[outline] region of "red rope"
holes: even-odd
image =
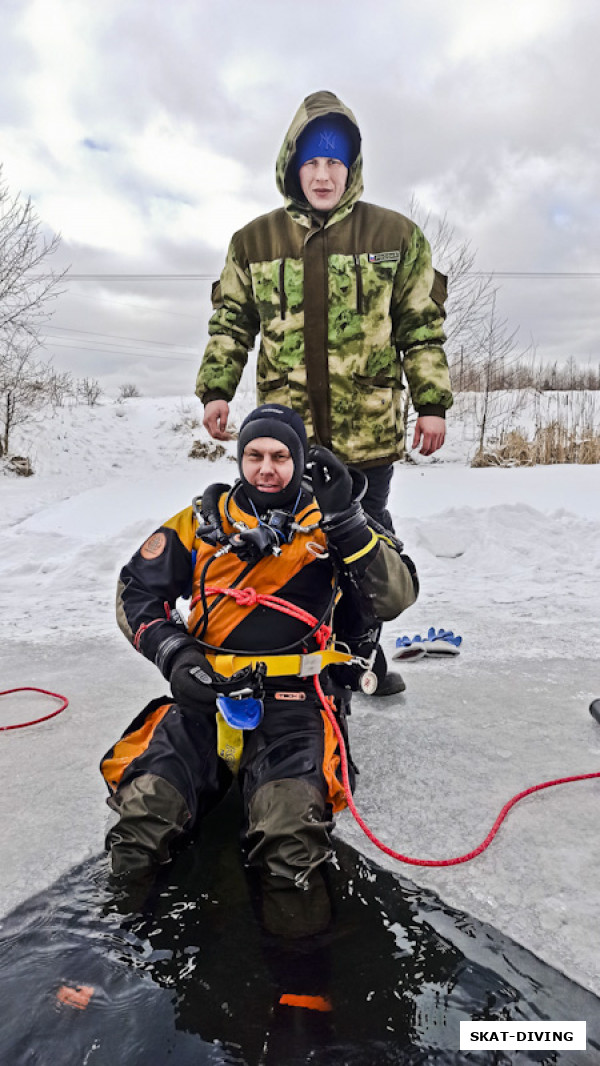
[[[313,680],[319,698],[337,737],[340,753],[342,780],[348,806],[357,823],[371,842],[380,850],[397,861],[416,866],[443,867],[461,864],[472,860],[488,848],[511,808],[527,796],[547,788],[571,782],[600,778],[600,772],[576,775],[552,780],[532,786],[515,795],[504,805],[486,838],[473,850],[457,857],[441,860],[421,859],[407,856],[386,845],[378,839],[359,813],[354,802],[350,785],[346,747],[339,724],[321,686],[319,678],[316,674]],[[224,594],[233,597],[240,606],[254,606],[258,604],[267,605],[314,626],[316,619],[304,610],[278,597],[257,593],[254,588],[236,589],[212,586],[205,588],[208,595]],[[323,625],[315,635],[321,648],[332,633],[330,627]]]
[[[257,605],[267,606],[286,614],[312,627],[319,621],[307,611],[279,597],[267,594],[258,593],[253,587],[239,588],[225,588],[210,585],[205,588],[206,595],[227,595],[234,599],[239,606],[253,607]],[[331,636],[331,628],[323,623],[314,635],[321,648]]]
[[[17,692],[28,691],[41,693],[52,697],[62,701],[60,707],[50,713],[32,720],[21,723],[4,726],[0,726],[0,731],[10,730],[23,728],[34,725],[54,717],[64,711],[70,702],[65,696],[39,688],[27,686],[25,687],[13,688],[8,690],[0,691],[0,697]]]
[[[339,745],[343,785],[349,809],[357,822],[370,841],[383,852],[396,860],[407,864],[431,867],[442,867],[456,865],[467,862],[479,855],[490,845],[511,808],[522,799],[538,791],[561,784],[577,781],[600,778],[600,772],[576,775],[552,780],[535,785],[522,791],[514,796],[504,805],[490,831],[477,848],[465,854],[445,860],[429,860],[410,857],[398,852],[381,842],[369,828],[359,813],[353,799],[349,779],[347,754],[343,736],[335,715],[331,709],[324,694],[318,677],[314,676],[314,684],[322,704],[336,735]]]

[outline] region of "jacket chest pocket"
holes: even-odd
[[[378,317],[382,316],[391,317],[391,307],[394,281],[398,265],[396,261],[373,262],[368,253],[360,257],[360,264],[362,284],[362,292],[363,312],[367,315]]]
[[[343,310],[348,313],[363,315],[363,280],[361,258],[360,254],[348,255],[333,254],[329,257],[328,266],[328,284],[329,310],[339,314]]]
[[[373,314],[388,316],[390,311],[394,278],[397,267],[396,261],[371,263],[368,253],[355,253],[351,255],[332,255],[329,259],[329,292],[330,308],[345,308],[348,312],[367,317]]]
[[[283,258],[250,264],[254,299],[262,323],[269,324],[277,320],[283,322],[302,311],[304,294],[303,273],[303,265],[301,260]]]

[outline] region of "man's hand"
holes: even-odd
[[[263,679],[266,669],[261,663],[254,669],[250,665],[241,669],[228,678],[221,675],[214,670],[199,648],[188,645],[180,650],[174,657],[169,678],[173,696],[180,709],[188,714],[201,716],[216,714],[216,695],[223,695],[238,699],[247,696],[263,697]]]
[[[309,449],[307,469],[311,479],[314,494],[320,509],[325,519],[345,511],[350,506],[352,499],[353,483],[352,478],[345,464],[328,449],[320,445],[314,445]]]
[[[193,713],[203,714],[216,712],[216,693],[212,685],[218,677],[198,647],[186,646],[175,654],[170,671],[169,679],[173,696],[176,702],[182,710]]]
[[[417,419],[412,445],[412,449],[416,449],[421,442],[420,452],[424,455],[431,455],[443,445],[445,439],[446,429],[445,419],[441,417],[432,415],[420,416]]]
[[[204,413],[203,424],[213,439],[222,441],[226,441],[232,439],[231,434],[226,430],[229,413],[229,406],[226,400],[212,400],[207,403],[204,408]]]

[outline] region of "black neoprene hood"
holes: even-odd
[[[238,440],[238,464],[241,480],[247,495],[261,513],[267,510],[283,508],[293,505],[298,494],[306,462],[308,445],[305,427],[299,414],[283,405],[273,403],[263,405],[257,408],[248,415],[242,424]],[[288,485],[278,493],[268,493],[262,492],[250,484],[243,475],[242,460],[245,448],[251,441],[262,437],[269,437],[280,441],[289,449],[294,465],[294,473]]]

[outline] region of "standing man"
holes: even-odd
[[[228,440],[229,403],[239,383],[250,350],[260,332],[257,372],[258,402],[280,402],[300,412],[311,441],[329,448],[343,461],[365,471],[368,484],[362,507],[378,524],[393,529],[387,505],[394,462],[402,457],[404,448],[403,379],[405,375],[418,416],[412,445],[429,456],[444,444],[446,411],[452,403],[443,332],[445,281],[432,267],[430,247],[418,226],[403,215],[359,200],[363,191],[360,131],[353,113],[331,92],[320,91],[307,97],[294,117],[278,157],[275,175],[285,206],[262,216],[233,235],[220,281],[212,288],[213,314],[208,325],[210,337],[198,375],[196,391],[205,408],[204,425],[215,440]],[[378,695],[402,690],[404,683],[390,674],[378,687]],[[379,648],[379,673],[386,671]]]

